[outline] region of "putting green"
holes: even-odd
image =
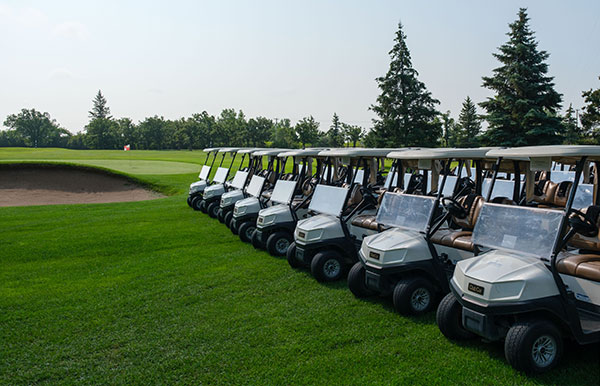
[[[198,173],[201,167],[195,164],[183,162],[158,161],[142,160],[100,160],[86,159],[82,160],[74,159],[22,159],[10,161],[33,161],[64,162],[102,167],[130,174],[145,175],[187,174],[192,173]]]

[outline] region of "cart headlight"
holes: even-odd
[[[246,213],[247,209],[247,207],[243,206],[237,206],[237,204],[234,208],[234,214],[238,215],[242,215]]]
[[[224,197],[221,200],[220,205],[221,207],[228,206],[230,204],[231,200],[231,199]]]
[[[192,183],[194,184],[190,184],[189,191],[190,194],[192,194],[202,190],[203,184],[197,183]]]
[[[323,231],[322,229],[317,229],[308,231],[298,230],[297,235],[298,239],[306,241],[312,241],[321,238]]]
[[[263,226],[268,225],[269,225],[275,222],[276,215],[269,215],[265,216],[259,216],[258,221],[258,223],[262,224]]]
[[[505,299],[516,298],[520,297],[521,293],[524,288],[524,281],[511,281],[513,282],[496,283],[491,286],[490,296],[489,294],[490,299],[499,300]]]

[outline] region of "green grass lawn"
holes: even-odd
[[[139,384],[157,383],[312,384],[598,384],[600,373],[598,346],[581,347],[567,343],[563,361],[555,371],[540,377],[527,377],[516,372],[504,361],[502,345],[473,342],[457,344],[446,340],[437,329],[433,313],[419,318],[402,317],[392,311],[389,299],[358,300],[352,296],[345,282],[322,286],[307,273],[290,269],[286,261],[252,249],[216,220],[188,208],[185,202],[187,185],[196,179],[197,172],[185,174],[134,175],[149,182],[172,187],[176,195],[158,200],[127,203],[0,208],[0,383],[8,384],[66,383]],[[138,160],[195,162],[201,158],[196,152],[147,152],[130,152]],[[51,149],[57,160],[120,159],[123,152],[78,152]],[[53,159],[46,153],[39,157],[36,151],[0,149],[0,159]]]

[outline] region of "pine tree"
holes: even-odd
[[[582,109],[581,120],[585,137],[592,137],[594,142],[597,143],[600,136],[600,87],[599,89],[586,91],[582,93],[582,95],[586,104]]]
[[[545,51],[538,51],[537,43],[528,23],[529,19],[525,8],[520,8],[516,22],[510,24],[509,41],[498,49],[501,52],[493,54],[503,65],[493,70],[493,77],[483,77],[483,86],[496,92],[495,96],[480,104],[488,112],[485,117],[490,125],[484,136],[485,142],[490,145],[509,146],[556,144],[561,142],[562,127],[560,117],[556,114],[560,107],[562,96],[554,90],[553,77],[547,77],[548,65],[544,62],[550,55]]]
[[[340,121],[339,116],[334,112],[332,120],[332,124],[329,129],[327,133],[328,141],[329,145],[333,147],[344,147],[344,135],[342,131],[342,125],[343,125]]]
[[[458,147],[476,147],[480,146],[479,140],[479,136],[481,129],[481,124],[479,116],[477,114],[476,107],[468,95],[463,103],[456,127],[453,146]]]
[[[578,126],[577,119],[575,115],[575,111],[572,106],[572,104],[569,104],[569,107],[566,111],[562,121],[564,129],[564,144],[576,144],[579,142],[581,135],[581,130]]]
[[[379,118],[374,120],[374,130],[372,135],[376,141],[377,146],[388,146],[392,147],[405,146],[436,146],[442,134],[441,123],[435,119],[439,114],[435,107],[440,102],[433,98],[422,82],[418,80],[418,73],[412,66],[410,53],[406,44],[406,36],[402,29],[402,24],[399,24],[395,39],[395,43],[390,53],[391,61],[389,69],[385,76],[376,79],[381,92],[376,101],[370,108]]]
[[[110,116],[110,109],[107,105],[107,102],[104,96],[102,95],[101,90],[99,90],[93,101],[93,107],[91,111],[89,111],[89,116],[91,120],[98,119],[112,119],[112,116]]]

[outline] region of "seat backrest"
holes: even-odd
[[[569,193],[573,184],[571,181],[564,181],[559,184],[554,196],[553,204],[557,206],[563,207],[566,205]]]
[[[587,237],[577,233],[569,240],[569,245],[570,245],[576,248],[583,249],[590,251],[600,251],[600,231],[598,235],[597,233],[594,237]],[[600,206],[592,206],[581,210],[586,216],[590,220],[594,223],[600,228]]]
[[[533,201],[543,204],[553,204],[558,186],[558,184],[552,181],[548,180],[541,180],[536,183],[535,187]]]
[[[480,211],[485,201],[483,197],[479,195],[471,194],[461,197],[456,201],[467,211],[467,215],[464,219],[460,219],[453,217],[453,222],[465,230],[469,230],[473,229],[475,225]]]
[[[363,196],[361,192],[361,185],[357,184],[355,184],[353,188],[347,203],[348,208],[349,207],[359,204],[362,200]]]

